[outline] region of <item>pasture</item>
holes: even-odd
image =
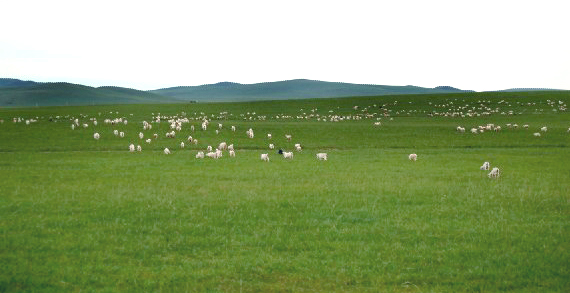
[[[334,99],[233,103],[154,105],[114,105],[82,107],[0,108],[0,267],[0,292],[448,292],[568,292],[570,288],[570,185],[568,92],[531,92],[527,93],[483,93],[365,97]],[[223,141],[235,145],[236,157],[195,159],[196,153]],[[502,171],[499,178],[491,179],[479,168],[486,160]],[[175,138],[164,137],[174,119],[186,119]],[[501,130],[472,133],[468,130],[489,125],[501,126]],[[277,154],[278,149],[295,152],[293,160],[286,160]],[[129,152],[128,144],[141,145],[142,152]],[[327,152],[328,161],[316,160],[315,153]],[[205,132],[199,127],[204,118],[211,120]],[[105,119],[122,119],[129,123],[104,123]],[[261,153],[269,153],[270,162],[260,161]],[[143,131],[143,120],[151,123],[152,129]],[[418,154],[417,162],[407,160],[410,153]],[[245,135],[250,127],[256,133],[253,139]],[[125,137],[114,136],[113,130],[124,131]],[[187,142],[188,135],[199,141],[197,145]],[[294,151],[295,143],[302,144],[302,152]],[[457,131],[457,125],[468,129],[464,134]],[[168,156],[162,152],[166,147],[173,152]],[[269,151],[268,144],[273,142],[277,148]],[[80,126],[70,128],[76,118]]]

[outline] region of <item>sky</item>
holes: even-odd
[[[350,83],[433,87],[445,85],[479,91],[519,88],[543,88],[570,89],[570,6],[568,1],[483,0],[475,1],[295,1],[133,1],[19,0],[0,3],[0,77],[45,82],[61,81],[94,86],[110,85],[146,90],[179,86],[190,86],[228,81],[246,84],[294,79],[309,79]]]

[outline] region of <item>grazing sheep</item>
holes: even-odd
[[[188,142],[192,143],[193,139],[192,136],[189,136],[187,139]]]
[[[134,152],[135,151],[135,147],[134,144],[130,144],[129,146],[129,150],[130,152]]]
[[[146,142],[146,143],[150,144],[152,140],[151,139],[147,139]]]
[[[125,134],[124,132],[120,132],[119,135],[119,137],[124,138]]]
[[[207,123],[205,122],[204,121],[201,125],[203,131],[206,131],[207,129]]]
[[[219,134],[219,130],[216,129],[215,132],[217,134]]]
[[[286,133],[285,138],[289,141],[291,141],[292,137],[291,135],[287,134]]]
[[[415,154],[410,154],[409,156],[409,160],[414,161],[418,160],[417,159],[417,155]]]
[[[208,152],[212,152],[212,146],[208,145],[210,146],[207,146],[207,150]]]
[[[235,126],[231,126],[231,131],[234,132],[236,131],[236,127]]]
[[[199,159],[205,158],[204,157],[204,152],[200,151],[196,154],[196,158]]]
[[[114,130],[113,133],[115,136],[119,136],[119,131],[118,130]]]
[[[98,133],[94,133],[93,137],[94,137],[95,140],[99,140],[100,138],[100,134]]]
[[[526,124],[522,126],[524,127],[523,128],[527,129],[530,127],[528,126],[530,125]]]
[[[138,144],[136,148],[137,152],[142,152],[142,147],[139,145]]]
[[[194,124],[193,126],[192,124],[190,128],[193,133],[195,130]]]
[[[494,167],[488,175],[489,178],[498,178],[500,176],[500,172],[499,168],[495,167]]]
[[[235,157],[235,152],[232,148],[230,151],[229,149],[229,156],[231,157]]]
[[[320,160],[325,160],[325,162],[328,158],[328,157],[327,153],[317,153],[316,156],[317,159]]]
[[[87,128],[88,126],[88,124],[83,124],[83,128]],[[27,120],[26,123],[27,124],[29,125],[29,120]]]
[[[570,133],[570,128],[568,128],[567,133]]]
[[[286,159],[293,159],[293,152],[282,152],[282,154],[285,160]]]
[[[222,129],[223,125],[219,123],[218,126],[219,129]]]
[[[490,163],[488,162],[484,162],[484,163],[480,168],[480,170],[485,170],[485,171],[490,169]]]
[[[275,148],[274,144],[269,144],[269,149],[273,150]]]
[[[269,162],[269,155],[266,153],[263,154],[262,153],[260,157],[262,161],[266,161]]]
[[[249,139],[250,137],[250,139],[254,138],[254,134],[252,129],[251,128],[247,131],[246,132],[246,133]]]
[[[185,146],[184,142],[181,142],[180,144],[180,148],[183,149]]]
[[[302,150],[301,146],[299,145],[300,146],[295,146],[296,151],[301,152]]]
[[[218,147],[218,149],[222,150],[226,150],[227,148],[227,143],[225,142],[221,142]]]
[[[533,134],[535,137],[540,137],[541,135],[541,134],[537,132]]]
[[[234,150],[234,146],[235,145],[231,144],[228,146],[228,150],[233,151]]]
[[[198,143],[198,139],[193,139],[193,142],[196,146]]]
[[[542,132],[547,132],[547,127],[545,126],[540,129]]]
[[[144,134],[141,132],[139,132],[139,138],[142,139],[144,138]]]
[[[379,121],[375,122],[374,121],[374,126],[381,126],[381,122]]]
[[[171,154],[170,150],[167,148],[164,149],[164,154],[168,155]]]
[[[272,138],[272,134],[268,133],[267,135],[268,139],[271,139]]]
[[[471,133],[476,134],[478,133],[478,130],[476,128],[472,128],[471,131]]]
[[[457,129],[458,132],[464,133],[465,132],[465,128],[460,126],[458,126]]]
[[[72,124],[71,127],[72,130],[76,129],[75,128],[75,124]]]
[[[157,139],[158,138],[158,134],[156,133],[154,133],[153,136],[154,139]]]
[[[218,159],[219,157],[218,158],[218,153],[216,152],[208,152],[206,155],[206,156],[214,159]]]

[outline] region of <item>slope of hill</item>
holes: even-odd
[[[179,102],[179,100],[144,91],[115,87],[101,87],[97,88],[74,84],[66,83],[37,83],[23,86],[6,86],[0,87],[0,106],[20,107],[41,106],[82,105],[111,104],[131,104],[135,103],[139,104],[152,103],[174,103]]]
[[[253,84],[243,84],[227,82],[197,86],[186,86],[167,88],[149,91],[154,93],[186,101],[190,100],[199,101],[244,101],[267,100],[322,98],[358,96],[392,95],[397,94],[416,94],[439,93],[467,92],[450,87],[434,88],[436,89],[411,86],[392,86],[380,85],[358,84],[335,82],[329,82],[301,79],[275,82],[269,82]]]
[[[9,78],[0,78],[0,88],[5,87],[24,87],[38,85],[39,83],[32,81],[25,81],[17,79]]]

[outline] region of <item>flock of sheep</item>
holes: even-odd
[[[480,125],[476,127],[471,128],[470,131],[473,134],[483,133],[486,131],[490,131],[499,132],[502,130],[501,126],[493,124],[488,124],[486,125]],[[540,132],[536,132],[532,134],[534,135],[532,136],[539,137],[541,136],[541,132],[547,132],[548,128],[546,126],[542,126],[544,127],[540,127]],[[515,123],[515,124],[508,123],[506,126],[509,129],[515,129],[519,128],[519,125]],[[457,126],[457,129],[456,127],[457,132],[464,133],[466,129],[465,128],[461,126]],[[526,124],[522,126],[525,129],[529,129],[529,126],[530,125]],[[566,131],[570,133],[570,128]]]
[[[401,102],[395,101],[391,103],[352,107],[352,114],[338,114],[333,110],[329,110],[327,115],[319,114],[317,107],[306,111],[300,108],[298,115],[287,115],[282,113],[270,117],[252,112],[243,113],[236,116],[227,112],[208,115],[202,112],[196,113],[192,117],[183,112],[179,115],[169,117],[153,113],[152,122],[142,121],[142,127],[144,131],[152,130],[153,124],[168,121],[170,129],[165,133],[165,137],[174,139],[179,134],[184,124],[191,122],[196,122],[200,123],[202,131],[207,131],[212,120],[233,120],[242,119],[248,121],[264,121],[268,119],[283,120],[283,119],[314,120],[324,122],[337,122],[369,119],[374,120],[373,126],[382,126],[381,119],[386,117],[393,121],[393,116],[409,115],[422,112],[430,116],[461,117],[469,117],[488,116],[493,114],[508,115],[521,114],[525,112],[524,107],[537,107],[536,103],[526,103],[502,100],[492,106],[490,101],[481,100],[466,102],[460,106],[461,102],[456,99],[437,104],[428,102],[432,110],[407,110],[397,109],[403,104],[412,104],[413,102]],[[210,146],[197,152],[195,158],[200,159],[207,158],[218,159],[222,157],[225,150],[231,158],[236,156],[234,145],[221,142],[215,149]],[[79,120],[89,119],[93,126],[97,126],[98,122],[95,118],[80,114],[78,118],[66,116],[62,117],[58,116],[49,118],[50,121],[62,119],[72,119],[71,129],[82,128],[88,128],[89,124]],[[486,124],[470,128],[470,133],[475,134],[486,132],[501,132],[503,127],[493,124]],[[566,111],[567,105],[562,101],[555,101],[547,100],[546,104],[554,111]],[[124,117],[111,119],[104,119],[103,123],[110,125],[127,125],[129,121]],[[27,119],[19,117],[14,117],[12,122],[17,123],[23,122],[27,125],[37,122],[39,117]],[[158,139],[158,132],[145,139],[145,134],[141,131],[138,135],[139,139],[149,144],[154,140]],[[198,139],[189,136],[186,140],[179,143],[181,149],[185,148],[186,144],[198,145]],[[279,150],[278,154],[289,161],[294,158],[294,152]],[[272,134],[267,133],[268,149],[272,150],[276,149]],[[131,143],[128,147],[130,152],[142,152],[142,146]],[[494,167],[487,176],[490,178],[498,178],[500,174],[499,168]],[[539,137],[549,129],[544,125],[538,131],[533,133],[534,137]],[[316,160],[328,160],[328,153],[316,153]],[[113,135],[121,138],[125,137],[125,132],[114,128]],[[518,106],[519,112],[501,109],[501,107],[511,107],[515,102]],[[262,161],[269,162],[269,152],[264,152],[259,156]],[[254,130],[249,128],[245,133],[248,138],[254,139]],[[505,129],[518,129],[519,124],[504,124]],[[296,143],[293,150],[301,153],[302,149],[301,144]],[[223,125],[219,122],[215,131],[217,135],[222,131]],[[457,126],[456,131],[460,133],[466,132],[466,128],[462,126]],[[94,140],[100,140],[102,136],[98,131],[93,134]],[[411,153],[408,157],[410,161],[416,161],[418,156]],[[486,161],[480,170],[489,170],[490,166]],[[285,133],[285,138],[289,143],[292,139],[292,135]],[[171,149],[165,147],[163,151],[167,155],[172,153]],[[236,126],[230,126],[231,132],[237,132]],[[534,112],[543,112],[544,109],[534,108]],[[193,124],[189,126],[192,133],[196,130]],[[529,129],[529,124],[524,124],[521,129]],[[5,122],[0,119],[0,124]],[[566,131],[570,133],[570,128]]]
[[[198,151],[194,158],[199,159],[208,158],[217,159],[223,157],[223,151],[228,151],[229,157],[235,157],[236,155],[234,144],[228,144],[222,141],[215,150],[212,146],[208,145],[205,151]],[[189,123],[188,119],[172,118],[168,120],[171,129],[165,134],[166,138],[175,138],[177,133],[181,131],[184,123]],[[127,124],[128,120],[121,118],[114,119],[105,119],[104,123],[113,125],[118,124]],[[294,156],[293,152],[287,152],[279,149],[278,154],[283,156],[284,159],[293,159]],[[135,145],[131,143],[128,148],[130,152],[142,152],[142,145]],[[201,123],[201,130],[206,131],[211,121],[205,118]],[[316,160],[328,160],[327,153],[316,153]],[[148,130],[152,129],[152,124],[143,120],[143,130]],[[246,132],[247,138],[254,139],[254,132],[251,127]],[[198,139],[188,136],[187,143],[198,144]],[[74,119],[71,128],[73,130],[80,125],[79,119]],[[114,135],[122,138],[126,134],[115,129],[113,132]],[[264,153],[259,157],[263,161],[269,161],[269,153]],[[301,152],[302,148],[300,143],[296,143],[294,147],[296,151]],[[102,137],[97,131],[93,136],[94,140],[98,140]],[[218,123],[218,128],[215,130],[217,135],[222,128],[224,124]],[[292,140],[292,135],[286,133],[285,138],[288,142]],[[172,153],[169,148],[164,148],[163,153],[167,155]],[[139,132],[138,136],[140,140],[144,140],[144,132]],[[186,144],[183,140],[180,144],[180,148],[184,149]],[[236,132],[237,127],[232,125],[230,128],[232,132]],[[270,142],[269,149],[273,150],[276,146]],[[273,137],[269,132],[266,137],[271,141]],[[155,122],[160,123],[161,117],[153,119]],[[153,140],[149,138],[144,141],[150,144]],[[196,129],[192,124],[190,128],[193,133]],[[157,140],[158,136],[156,132],[152,137]],[[96,120],[93,120],[94,125],[97,125]]]

